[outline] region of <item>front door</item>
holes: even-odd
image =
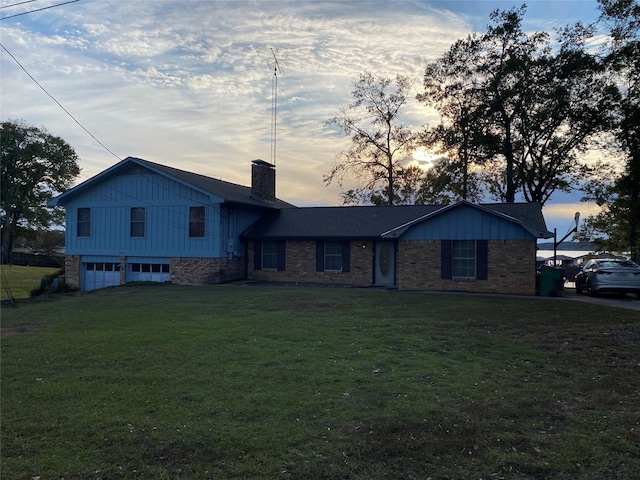
[[[375,249],[375,284],[378,285],[391,286],[395,284],[395,250],[393,241],[385,241],[383,242],[377,242]]]

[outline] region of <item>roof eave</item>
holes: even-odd
[[[502,218],[507,221],[520,225],[535,238],[550,238],[554,236],[551,232],[537,228],[518,219],[509,215],[493,210],[482,205],[472,203],[466,200],[447,205],[439,209],[397,227],[380,235],[383,238],[398,238],[404,234],[410,227],[427,219],[434,217],[454,208],[465,204],[489,214]]]
[[[379,236],[382,238],[398,238],[404,234],[410,227],[427,219],[438,215],[457,206],[465,203],[473,206],[475,206],[466,200],[462,200],[453,204],[447,205],[441,208],[417,218],[386,232],[383,233]]]
[[[53,207],[56,206],[64,206],[67,200],[88,187],[110,176],[115,172],[121,169],[127,164],[135,164],[156,174],[169,179],[198,192],[206,196],[211,203],[221,203],[227,200],[211,192],[196,186],[190,183],[154,167],[152,163],[133,157],[129,156],[96,175],[88,179],[47,202],[47,206]],[[240,202],[229,202],[232,203],[242,203]]]
[[[124,159],[96,175],[82,182],[47,202],[47,206],[64,206],[65,201],[90,185],[99,181],[99,180],[108,176],[115,170],[120,168],[133,157],[128,157]]]

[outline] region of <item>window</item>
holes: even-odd
[[[104,263],[100,262],[98,263],[92,262],[88,262],[90,263],[86,263],[86,268],[85,266],[86,271],[102,271],[111,272],[115,271],[116,272],[120,271],[120,263]]]
[[[91,223],[91,213],[90,208],[77,208],[77,237],[89,237],[91,229],[90,227]]]
[[[341,242],[333,241],[325,241],[324,260],[324,271],[342,271],[342,246]]]
[[[350,241],[328,241],[318,240],[316,243],[316,271],[321,272],[325,271],[336,272],[350,272]]]
[[[127,268],[126,281],[129,282],[167,282],[171,281],[170,268],[170,264],[160,263],[130,263]]]
[[[200,206],[198,207],[190,207],[189,216],[189,237],[205,237],[205,207]]]
[[[261,270],[266,269],[284,271],[285,269],[285,255],[286,241],[282,240],[266,241],[257,241],[254,242],[254,270]]]
[[[169,264],[160,264],[138,263],[131,263],[130,266],[132,272],[139,273],[151,273],[149,272],[158,273],[169,273]]]
[[[443,240],[441,243],[441,279],[448,279],[458,278],[462,279],[468,279],[487,280],[488,276],[488,240]]]
[[[130,233],[131,237],[145,237],[145,207],[132,207],[131,210],[131,216]]]
[[[262,269],[277,269],[278,265],[278,242],[274,241],[264,241],[262,247]]]
[[[473,240],[464,240],[460,241],[453,241],[452,250],[452,274],[454,278],[476,278],[476,242]]]

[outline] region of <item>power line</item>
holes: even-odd
[[[81,0],[69,0],[69,1],[58,4],[40,8],[4,17],[0,18],[0,21],[24,15],[41,11],[61,6],[73,3],[80,1]],[[11,6],[19,5],[22,3],[28,3],[26,2],[22,2],[14,5],[8,5]]]
[[[101,193],[100,197],[106,200],[121,200],[123,196],[131,199],[135,205],[143,205],[151,210],[155,208],[159,210],[166,210],[172,213],[166,217],[175,219],[164,223],[177,230],[188,231],[188,226],[175,220],[176,217],[184,217],[188,218],[189,212],[178,214],[172,210],[173,206],[166,207],[155,205],[118,189],[107,187],[107,190],[111,191],[113,196],[108,193]],[[81,128],[95,141],[118,160],[122,162],[122,159],[97,138],[85,127],[50,93],[33,77],[13,54],[0,42],[0,46],[38,87],[50,98]],[[81,0],[73,0],[63,3],[6,17],[0,18],[2,20],[14,17],[76,2]],[[166,189],[161,183],[157,182],[150,176],[143,175],[147,180],[159,187]],[[156,218],[163,219],[160,216],[150,211],[146,213],[150,219]],[[38,0],[27,0],[27,1],[1,7],[2,8],[33,2]],[[176,196],[191,200],[193,199],[184,195],[179,194]],[[198,201],[192,202],[199,205],[206,205]]]
[[[23,4],[30,3],[37,1],[38,0],[26,0],[21,2],[7,5],[0,6],[0,9],[8,8],[21,5]]]
[[[42,91],[48,96],[81,128],[95,141],[107,151],[119,160],[123,160],[117,155],[98,139],[85,127],[54,97],[35,79],[17,59],[1,42],[0,46],[16,63]]]
[[[48,96],[93,139],[108,152],[120,161],[123,160],[99,140],[71,114],[65,107],[42,86],[25,68],[9,50],[0,42],[0,47],[9,54],[16,63],[47,96]],[[102,198],[109,200],[120,200],[122,196],[129,197],[137,203],[150,207],[156,207],[160,210],[165,209],[169,210],[173,207],[164,207],[155,205],[119,190],[114,188],[106,188],[112,191],[119,197],[111,197],[102,193]],[[145,176],[146,179],[162,189],[169,190],[149,176]],[[184,225],[174,222],[169,221],[168,225],[172,225],[177,229],[183,229]],[[177,194],[178,197],[191,200],[191,198],[183,194]],[[205,205],[198,201],[194,201],[193,203]]]

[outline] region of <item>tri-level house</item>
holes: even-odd
[[[240,233],[272,211],[293,206],[275,198],[275,168],[262,160],[252,162],[252,187],[242,186],[133,157],[129,157],[53,199],[50,206],[62,206],[66,209],[65,280],[68,285],[85,291],[137,281],[171,282],[186,284],[220,283],[246,278],[246,248],[239,239]]]
[[[447,290],[525,294],[535,295],[536,257],[536,240],[554,236],[546,228],[540,205],[531,203],[493,204],[475,204],[464,201],[448,205],[313,207],[298,208],[275,197],[275,166],[261,160],[252,161],[250,188],[135,158],[129,157],[52,200],[49,206],[63,206],[66,210],[66,281],[69,286],[90,290],[136,281],[169,281],[182,284],[199,284],[246,280],[384,287],[414,290]]]

